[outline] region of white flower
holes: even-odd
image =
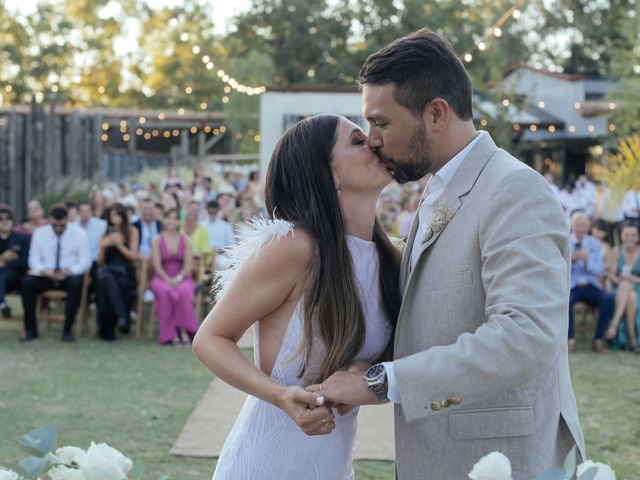
[[[85,480],[84,476],[80,470],[68,467],[63,465],[59,465],[49,470],[47,473],[51,480]]]
[[[0,480],[17,480],[20,478],[18,474],[15,471],[11,470],[7,470],[2,467],[0,467]]]
[[[67,446],[56,449],[55,454],[56,459],[54,460],[58,463],[66,465],[79,464],[79,459],[87,453],[84,450],[80,448],[72,446]]]
[[[123,480],[127,478],[127,474],[133,466],[132,461],[117,450],[104,443],[96,444],[92,442],[85,455],[80,459],[78,464],[86,480]]]
[[[479,460],[474,466],[469,475],[470,480],[512,480],[511,475],[511,465],[509,460],[506,456],[499,452],[492,452]]]
[[[594,462],[590,460],[586,460],[585,462],[577,466],[577,474],[578,478],[587,470],[595,466],[598,470],[594,480],[616,480],[615,471],[608,465],[602,463]]]

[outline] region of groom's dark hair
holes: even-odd
[[[455,53],[450,43],[445,38],[425,27],[404,37],[397,39],[385,47],[369,56],[363,65],[356,80],[359,85],[368,84],[386,84],[391,83],[395,85],[394,97],[397,103],[405,107],[418,117],[422,117],[425,108],[429,102],[436,98],[444,98],[461,120],[470,120],[472,116],[472,88],[469,76],[462,63]]]

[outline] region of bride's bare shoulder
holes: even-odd
[[[265,257],[271,257],[271,260],[282,268],[304,268],[310,264],[316,251],[315,242],[312,236],[304,230],[295,226],[287,235],[276,237],[265,247],[264,251]]]

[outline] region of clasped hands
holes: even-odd
[[[353,410],[356,406],[370,404],[378,404],[382,403],[374,393],[370,391],[363,379],[363,374],[369,366],[366,362],[353,362],[346,371],[338,371],[319,384],[308,385],[305,390],[300,387],[287,387],[288,395],[284,395],[280,405],[307,435],[320,435],[332,433],[335,424],[335,417],[333,412],[334,408],[340,416],[344,416]]]

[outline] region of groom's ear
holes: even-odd
[[[446,100],[438,97],[434,99],[427,105],[424,119],[425,123],[432,132],[437,134],[442,132],[448,124],[450,119],[451,110]]]

